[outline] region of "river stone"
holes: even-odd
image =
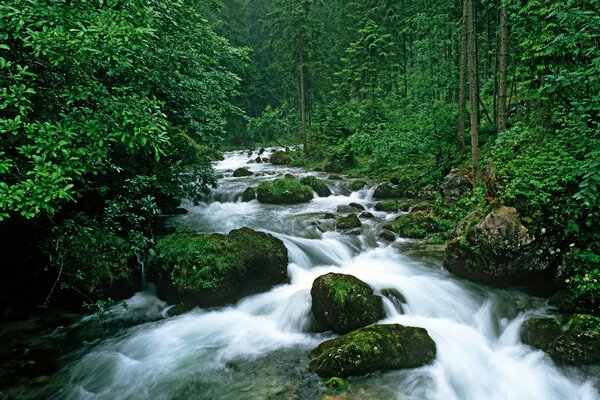
[[[259,156],[257,157],[253,160],[257,163],[262,163],[263,161],[261,157]]]
[[[590,315],[578,314],[572,316],[564,326],[555,318],[538,318],[525,321],[521,327],[521,340],[526,344],[542,350],[558,363],[570,365],[600,364],[600,318]]]
[[[248,202],[256,199],[256,189],[253,187],[249,187],[245,189],[242,195],[242,201],[244,202]]]
[[[417,196],[420,199],[429,200],[433,200],[437,197],[438,193],[437,189],[433,184],[429,184],[427,185],[426,185],[418,191]]]
[[[365,181],[361,180],[355,180],[357,181],[352,181],[352,183],[350,185],[351,190],[354,191],[358,191],[364,188],[367,184]]]
[[[183,302],[202,306],[221,305],[238,299],[246,295],[263,291],[277,284],[288,282],[287,271],[288,257],[286,248],[282,241],[269,234],[246,228],[230,231],[229,235],[213,234],[200,234],[190,229],[180,229],[176,233],[166,236],[155,248],[155,253],[148,266],[148,277],[157,287],[157,294],[161,298],[174,303]]]
[[[396,212],[401,211],[406,213],[415,202],[408,200],[393,200],[389,199],[387,200],[383,200],[376,203],[374,207],[375,211]]]
[[[385,241],[392,242],[396,240],[396,236],[393,232],[384,229],[384,230],[381,231],[379,235],[379,238]]]
[[[246,168],[242,167],[237,169],[233,172],[233,177],[242,177],[251,176],[255,174]]]
[[[314,282],[311,289],[312,305],[311,310],[318,324],[324,329],[333,331],[337,333],[346,333],[354,329],[368,325],[384,318],[384,311],[381,297],[374,294],[372,287],[366,283],[351,275],[333,273],[329,273],[318,277]]]
[[[381,184],[376,187],[376,188],[373,195],[373,198],[378,199],[385,199],[396,198],[398,197],[396,191],[388,184]]]
[[[317,193],[319,197],[329,197],[332,193],[326,183],[313,176],[305,176],[300,181],[301,183],[310,187]]]
[[[276,151],[271,154],[269,161],[273,164],[276,165],[282,165],[289,164],[291,160],[289,155],[284,151]]]
[[[371,219],[375,217],[374,216],[371,212],[365,211],[366,212],[362,212],[359,216],[361,218],[367,219]]]
[[[309,353],[309,368],[320,376],[325,377],[337,376],[342,377],[362,375],[381,370],[408,368],[416,368],[433,362],[436,355],[436,345],[424,328],[408,327],[397,324],[387,324],[385,325],[371,325],[354,331],[334,339],[323,342]]]
[[[357,216],[357,215],[353,213],[346,216],[336,218],[336,228],[339,229],[347,229],[358,228],[362,226],[362,224],[360,220]]]
[[[449,271],[457,275],[477,282],[500,286],[542,283],[547,279],[551,280],[555,267],[555,258],[551,253],[552,246],[545,240],[536,240],[521,223],[516,208],[504,206],[489,213],[485,218],[476,223],[476,213],[469,216],[470,220],[465,223],[459,223],[457,230],[464,234],[454,238],[447,247],[444,265]],[[551,283],[543,286],[552,287]]]
[[[466,173],[464,173],[457,169],[453,169],[449,174],[444,177],[441,187],[441,194],[445,202],[454,202],[467,193],[473,188],[473,185]]]
[[[257,197],[259,201],[263,203],[280,204],[294,204],[308,202],[313,198],[313,189],[303,184],[296,180],[288,178],[279,178],[272,181],[262,182],[257,186]]]

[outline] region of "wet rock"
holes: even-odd
[[[379,238],[385,241],[392,242],[396,240],[396,235],[392,232],[388,230],[382,230],[379,235]]]
[[[339,175],[332,174],[328,176],[328,179],[333,180],[343,180],[343,177]]]
[[[279,178],[272,181],[265,182],[261,182],[256,189],[258,200],[263,203],[280,204],[294,204],[308,202],[313,199],[313,190],[308,186],[302,184],[297,180],[286,178]]]
[[[258,152],[259,155],[261,155],[265,152],[265,148],[260,148]]]
[[[467,174],[457,169],[453,169],[443,180],[441,187],[441,191],[442,197],[445,202],[454,202],[467,193],[474,187]]]
[[[388,184],[381,184],[376,187],[373,196],[376,199],[387,199],[396,198],[399,196],[394,188]]]
[[[387,325],[372,325],[354,331],[339,337],[322,343],[309,353],[309,368],[320,376],[325,377],[335,376],[344,377],[355,375],[361,375],[380,370],[408,368],[416,368],[431,363],[435,359],[436,351],[435,343],[424,328],[408,327],[397,324],[389,324]]]
[[[353,191],[357,191],[363,189],[367,184],[365,181],[361,180],[355,180],[357,181],[352,181],[352,183],[350,185],[351,190]]]
[[[351,213],[361,211],[365,209],[364,206],[361,205],[357,203],[351,203],[347,205],[341,205],[336,208],[336,211],[340,213]]]
[[[382,290],[381,291],[381,295],[385,297],[391,301],[396,309],[400,314],[404,313],[404,305],[407,303],[405,298],[397,289],[393,288],[387,288]]]
[[[246,188],[242,195],[242,201],[244,202],[248,202],[256,199],[256,189],[253,187],[249,187],[247,188]]]
[[[253,155],[253,151],[251,150],[250,149],[247,153],[247,156],[250,157]]]
[[[173,317],[181,315],[186,313],[196,308],[196,305],[187,303],[179,303],[175,305],[168,308],[165,313],[167,317]]]
[[[156,284],[158,296],[170,302],[180,302],[204,306],[224,304],[233,301],[251,293],[256,293],[267,289],[276,284],[288,282],[287,267],[288,261],[287,250],[283,242],[269,234],[252,230],[247,227],[230,231],[229,235],[211,234],[200,234],[190,229],[181,229],[165,238],[157,244],[154,255],[148,266],[148,278]]]
[[[233,173],[233,177],[242,177],[251,176],[255,174],[247,169],[244,167],[236,169]]]
[[[451,224],[436,217],[432,212],[422,211],[413,211],[408,214],[399,216],[395,221],[388,229],[392,230],[402,237],[418,239],[423,239],[429,234],[442,231],[450,228]]]
[[[361,227],[362,225],[361,221],[359,219],[356,214],[350,214],[347,216],[341,217],[337,217],[336,221],[336,225],[337,229],[349,229]]]
[[[371,213],[367,211],[363,212],[358,216],[361,218],[367,219],[371,219],[374,218],[374,215]]]
[[[365,211],[365,207],[361,204],[354,202],[353,202],[349,204],[349,206],[357,210],[363,211],[364,209]]]
[[[311,310],[319,326],[326,330],[331,330],[338,333],[346,333],[350,331],[376,322],[384,317],[384,311],[381,297],[374,294],[373,287],[351,275],[331,273],[319,277],[314,281],[311,289],[312,305]]]
[[[521,340],[526,344],[544,351],[558,363],[572,365],[583,365],[600,363],[600,318],[590,315],[578,314],[572,316],[564,325],[554,318],[538,318],[525,321],[521,327]]]
[[[301,183],[310,187],[317,193],[319,197],[326,197],[331,195],[332,193],[326,183],[313,176],[305,176],[300,181]]]
[[[330,213],[325,213],[322,218],[325,219],[334,219],[337,217],[334,214]]]
[[[273,152],[269,160],[272,164],[277,165],[285,165],[290,163],[291,159],[289,155],[284,151],[277,151]]]
[[[263,161],[261,157],[259,156],[257,157],[253,160],[257,163],[262,163]]]
[[[250,160],[246,162],[248,163],[246,164],[253,164],[257,162],[254,160]]]
[[[393,212],[399,212],[397,211],[407,212],[414,203],[409,200],[393,200],[389,199],[387,200],[383,200],[375,204],[374,209],[378,211]]]
[[[555,257],[551,253],[552,246],[544,238],[537,240],[521,223],[516,209],[504,206],[493,211],[477,222],[477,214],[468,216],[467,221],[460,223],[455,232],[462,234],[454,238],[448,245],[444,262],[446,268],[457,275],[477,282],[500,286],[528,284],[530,282],[552,288],[552,277],[555,267]],[[549,279],[549,284],[544,282]]]
[[[264,163],[268,162],[271,160],[269,158],[265,157],[263,157],[262,160]]]

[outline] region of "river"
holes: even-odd
[[[208,309],[195,309],[175,317],[163,318],[169,306],[148,292],[139,293],[130,300],[127,310],[115,306],[115,319],[145,314],[147,322],[119,330],[108,337],[89,344],[66,356],[66,366],[45,386],[43,398],[70,399],[321,399],[326,397],[343,399],[530,400],[570,399],[591,400],[600,398],[595,382],[579,369],[558,367],[544,353],[525,346],[519,341],[519,327],[527,317],[550,314],[550,310],[544,301],[517,290],[497,289],[474,284],[456,277],[442,269],[442,252],[423,248],[418,242],[401,239],[389,244],[377,238],[380,227],[399,214],[373,211],[372,184],[353,192],[350,188],[351,179],[331,179],[327,175],[298,168],[277,167],[267,163],[247,163],[258,155],[239,151],[226,153],[224,160],[214,164],[220,185],[201,204],[181,203],[189,212],[166,221],[171,227],[185,225],[203,232],[226,232],[244,226],[271,233],[284,241],[289,253],[289,274],[291,282],[245,298],[230,306]],[[395,289],[404,296],[404,305],[384,299],[387,317],[381,323],[395,323],[426,328],[437,345],[437,357],[432,365],[416,369],[381,372],[348,379],[348,390],[339,395],[328,391],[321,380],[307,369],[306,352],[333,334],[310,332],[310,290],[313,279],[328,272],[340,272],[353,275],[373,286],[376,290]],[[296,176],[315,175],[327,182],[335,195],[298,205],[264,205],[256,201],[240,202],[244,188],[286,173]],[[333,220],[323,219],[325,213],[336,213],[337,206],[359,203],[376,216],[356,231],[337,233]],[[232,170],[246,165],[256,175],[233,179]]]

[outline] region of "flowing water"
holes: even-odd
[[[414,242],[400,239],[390,244],[377,239],[381,226],[398,215],[373,211],[372,186],[353,192],[349,188],[351,180],[330,179],[325,174],[261,163],[246,164],[254,157],[244,152],[231,152],[214,167],[220,176],[218,188],[202,204],[182,203],[189,213],[168,220],[171,227],[185,225],[203,232],[226,232],[244,226],[272,233],[286,244],[290,261],[288,269],[291,282],[243,299],[234,305],[209,309],[195,309],[176,317],[162,318],[169,306],[149,293],[139,293],[130,300],[127,310],[115,306],[116,316],[144,314],[149,322],[121,330],[106,339],[94,341],[66,357],[68,364],[45,387],[44,398],[65,399],[321,399],[330,395],[320,379],[307,369],[306,351],[334,335],[310,333],[310,290],[313,279],[326,272],[340,272],[353,275],[373,286],[376,290],[393,289],[402,294],[402,300],[384,299],[387,317],[379,322],[425,327],[437,345],[437,357],[432,365],[416,369],[381,372],[348,379],[349,387],[341,399],[428,399],[451,400],[513,399],[540,400],[559,399],[590,400],[599,398],[596,380],[577,369],[558,367],[543,353],[522,345],[519,339],[519,326],[529,316],[549,313],[544,302],[518,291],[496,289],[476,285],[454,277],[442,268],[440,254],[420,251]],[[299,177],[310,174],[326,180],[335,195],[317,198],[306,204],[286,206],[261,204],[256,201],[240,202],[244,188],[286,173]],[[375,215],[373,220],[363,220],[362,228],[349,232],[336,232],[333,220],[323,218],[326,213],[336,213],[337,206],[359,203]],[[242,166],[248,166],[256,175],[233,179],[231,171]]]

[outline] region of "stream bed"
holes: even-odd
[[[270,233],[282,240],[288,249],[290,283],[277,286],[266,292],[246,297],[231,306],[206,309],[195,308],[175,317],[166,317],[170,306],[154,296],[151,290],[137,294],[127,301],[127,310],[116,305],[108,318],[140,321],[115,330],[107,337],[87,342],[84,346],[64,356],[64,367],[26,398],[63,399],[325,399],[329,399],[544,400],[556,399],[589,400],[599,399],[598,378],[580,369],[558,367],[542,352],[523,345],[519,338],[519,327],[527,317],[551,314],[545,301],[517,290],[499,289],[477,285],[453,276],[442,267],[443,249],[400,238],[391,244],[378,238],[381,227],[399,214],[374,211],[372,183],[357,191],[351,191],[352,180],[297,168],[275,166],[269,163],[247,163],[258,155],[245,151],[225,153],[225,159],[214,164],[220,185],[201,204],[181,203],[188,213],[164,220],[165,228],[187,226],[202,232],[225,232],[245,226]],[[329,272],[351,274],[368,283],[378,292],[391,288],[402,294],[402,305],[384,298],[386,317],[381,322],[424,327],[437,344],[437,357],[432,365],[416,369],[381,372],[347,379],[348,389],[340,394],[327,389],[320,378],[308,370],[306,352],[322,341],[334,337],[332,333],[310,333],[310,289],[314,278]],[[241,197],[245,188],[289,173],[299,178],[311,174],[326,181],[334,195],[298,205],[266,205],[256,201],[242,202]],[[335,231],[335,220],[325,218],[327,214],[339,215],[337,208],[352,203],[358,203],[375,216],[371,219],[363,219],[361,228],[349,231]],[[235,179],[231,174],[238,167],[248,167],[255,175]]]

